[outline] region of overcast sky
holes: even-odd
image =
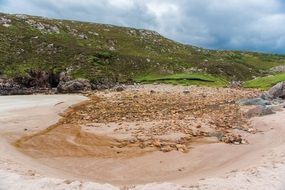
[[[39,15],[54,18],[60,18],[104,23],[150,29],[155,30],[167,37],[183,43],[209,48],[220,49],[231,49],[261,51],[266,52],[285,53],[285,0],[0,0],[0,11],[10,13],[22,13],[34,15]]]

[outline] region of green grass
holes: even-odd
[[[98,83],[123,83],[132,81],[151,82],[158,82],[187,85],[225,86],[228,81],[237,80],[245,81],[253,78],[253,76],[261,76],[272,67],[281,65],[285,65],[285,55],[281,55],[234,51],[221,51],[209,50],[179,43],[168,39],[160,35],[136,29],[109,25],[62,20],[52,20],[29,16],[27,19],[19,19],[13,15],[3,14],[0,13],[0,17],[5,17],[11,19],[11,25],[9,28],[0,25],[0,76],[11,78],[28,75],[28,72],[32,70],[39,70],[51,72],[57,74],[63,71],[67,71],[72,78],[85,78]],[[59,33],[41,31],[31,26],[26,22],[28,19],[46,25],[55,26],[59,29]],[[81,39],[77,37],[81,34],[87,35],[87,39]],[[197,73],[186,73],[193,70],[197,70]],[[75,36],[71,31],[77,31]],[[53,43],[53,48],[47,47]],[[156,75],[149,75],[149,73],[156,73]]]
[[[220,77],[216,77],[208,74],[200,73],[178,73],[180,74],[165,75],[161,76],[157,75],[147,75],[142,77],[138,77],[135,82],[144,83],[162,83],[178,85],[188,85],[207,86],[218,87],[222,87],[226,86],[227,82],[227,80]]]
[[[285,81],[285,73],[281,73],[283,74],[278,74],[264,77],[260,77],[253,80],[247,81],[244,83],[244,87],[247,88],[258,88],[264,90],[266,90],[270,88],[276,84],[280,82]]]

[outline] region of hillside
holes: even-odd
[[[50,76],[55,76],[49,82],[53,88],[58,84],[58,77],[61,72],[65,72],[72,78],[83,78],[88,79],[95,84],[109,84],[117,82],[123,83],[130,82],[147,82],[160,81],[170,83],[180,83],[193,84],[207,83],[215,85],[223,85],[232,80],[250,80],[257,76],[262,76],[267,74],[272,67],[276,67],[281,65],[285,65],[285,56],[279,55],[234,51],[217,51],[204,49],[188,45],[184,45],[168,39],[153,31],[121,27],[109,25],[63,20],[56,20],[33,16],[0,14],[0,78],[12,78],[23,83],[26,79],[37,78],[40,72],[44,72]],[[27,87],[40,84],[28,83]],[[194,77],[191,75],[195,73]]]

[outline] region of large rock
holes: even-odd
[[[28,89],[18,84],[11,80],[0,80],[0,95],[26,95],[34,93],[32,89]]]
[[[270,101],[260,98],[253,98],[251,99],[244,99],[239,101],[238,103],[241,105],[255,105],[264,106],[272,104],[270,102]]]
[[[263,116],[273,114],[275,113],[272,106],[267,106],[255,105],[257,106],[252,106],[247,108],[246,110],[245,108],[244,115],[249,118]]]
[[[272,87],[267,93],[270,97],[270,98],[274,99],[279,98],[285,98],[285,81],[283,82],[281,82]]]
[[[91,90],[91,85],[89,81],[90,80],[82,79],[75,79],[77,80],[66,81],[68,82],[61,81],[58,86],[57,89],[58,92],[61,93],[77,93]]]

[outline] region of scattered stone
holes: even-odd
[[[233,134],[227,134],[226,136],[222,138],[222,141],[228,144],[233,144],[238,145],[242,143],[242,139],[241,136],[237,136]]]
[[[120,92],[124,91],[125,89],[125,87],[123,86],[117,86],[119,87],[115,87],[115,91]]]
[[[53,26],[49,24],[38,22],[34,20],[30,19],[29,19],[25,21],[27,24],[36,29],[42,32],[43,33],[60,33],[60,31],[58,27],[54,25],[55,26]]]
[[[163,152],[170,152],[174,149],[169,145],[168,145],[161,147],[160,151],[161,150]]]
[[[115,51],[116,50],[115,47],[111,46],[112,47],[109,47],[110,52],[111,51]]]
[[[18,18],[23,19],[27,19],[29,17],[27,15],[19,14],[14,15]]]
[[[0,20],[0,26],[2,23],[2,26],[6,27],[10,27],[11,25],[11,19],[8,19],[4,17],[1,17]]]
[[[251,128],[249,128],[248,131],[249,133],[253,133],[253,134],[257,133],[257,129]]]
[[[89,31],[88,33],[92,35],[99,36],[99,34],[98,33]]]
[[[186,152],[187,150],[187,149],[186,145],[178,144],[175,145],[175,146],[178,151],[181,152]]]
[[[230,88],[241,88],[243,83],[242,81],[231,81],[228,86]]]
[[[213,132],[209,134],[211,137],[216,137],[219,141],[223,141],[223,137],[225,136],[224,132],[220,131],[216,131],[218,132]]]
[[[161,141],[157,139],[153,141],[155,142],[151,143],[156,147],[157,147],[161,148],[162,146],[161,142],[159,142]]]
[[[147,30],[141,29],[142,30],[138,30],[141,36],[142,35],[144,37],[161,36],[160,35],[158,32],[154,31]]]
[[[186,90],[187,91],[183,91],[184,94],[190,94],[190,91]]]
[[[87,35],[83,34],[79,34],[78,37],[81,39],[88,39]]]
[[[241,144],[249,144],[247,140],[243,139],[241,142]]]
[[[10,27],[12,25],[8,24],[3,24],[4,27]]]

